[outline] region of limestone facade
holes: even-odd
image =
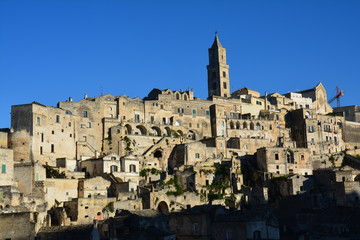
[[[305,148],[286,148],[274,147],[272,148],[261,148],[257,150],[257,162],[259,169],[265,172],[271,173],[274,175],[285,175],[289,174],[308,175],[312,175],[312,161],[311,154],[309,150]]]

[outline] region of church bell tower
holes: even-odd
[[[215,39],[211,47],[208,51],[209,53],[209,65],[207,66],[208,76],[208,99],[210,99],[214,96],[220,96],[225,98],[230,97],[230,92],[229,69],[229,65],[226,64],[226,49],[222,47],[218,37],[217,32],[215,35]]]

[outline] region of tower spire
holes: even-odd
[[[208,51],[209,53],[209,65],[207,66],[208,74],[208,97],[210,100],[213,96],[230,97],[230,90],[229,71],[229,67],[226,63],[226,50],[221,44],[219,40],[217,32],[215,32],[215,38],[213,43],[211,47]]]
[[[219,40],[218,33],[219,32],[215,31],[215,38],[211,48],[223,48]]]

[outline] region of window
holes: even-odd
[[[223,77],[226,77],[226,73],[227,72],[223,71]]]
[[[259,231],[254,231],[253,234],[253,239],[261,239],[261,232]]]
[[[151,123],[155,122],[154,121],[154,115],[153,115],[149,117],[151,118],[150,119]]]
[[[256,101],[257,106],[258,105],[262,105],[262,102],[260,101]]]
[[[208,110],[206,110],[206,118],[209,119],[210,117],[210,111]]]
[[[109,114],[109,118],[113,118],[113,114]]]
[[[40,155],[44,154],[43,153],[43,148],[44,147],[40,146]]]
[[[133,164],[132,164],[128,167],[130,168],[130,172],[136,172],[136,166]]]
[[[193,109],[192,112],[192,117],[195,118],[197,113],[196,109]]]
[[[226,89],[227,87],[227,86],[226,82],[223,82],[223,88]]]
[[[1,173],[6,173],[6,165],[4,164],[2,164]]]
[[[56,115],[56,123],[60,123],[60,116],[58,115]]]
[[[301,160],[304,160],[304,155],[302,153],[301,157]]]
[[[330,125],[324,125],[324,131],[326,132],[330,132]]]
[[[54,144],[51,144],[51,152],[54,153]]]
[[[184,113],[184,109],[182,108],[178,108],[178,113],[183,114]]]
[[[315,144],[315,142],[314,138],[311,138],[311,144]]]
[[[39,127],[41,122],[40,117],[35,118],[37,119],[37,125],[39,125]]]
[[[279,169],[279,165],[276,165],[276,169]]]
[[[86,118],[88,117],[88,112],[86,111],[83,112],[83,117]]]
[[[226,240],[232,240],[233,239],[232,236],[232,232],[230,231],[226,231]]]
[[[315,132],[315,130],[314,126],[308,126],[308,132],[310,133]]]
[[[139,114],[135,114],[135,122],[140,122],[140,115]]]
[[[277,153],[275,153],[275,160],[279,160],[279,154]]]
[[[41,142],[44,142],[44,133],[41,133]]]
[[[199,153],[195,153],[195,158],[199,159],[200,158],[200,154]]]
[[[116,172],[118,171],[118,167],[116,165],[112,165],[110,168],[111,173]]]
[[[71,125],[71,122],[68,122],[68,126],[71,127],[72,123]]]
[[[198,223],[194,223],[193,226],[193,234],[195,235],[199,234],[199,230]]]
[[[87,128],[91,128],[91,122],[88,122],[87,124]]]
[[[224,94],[224,97],[227,97],[227,94]]]
[[[54,134],[54,131],[52,131],[52,134]]]
[[[288,152],[286,156],[288,164],[289,163],[294,163],[294,157],[292,153],[290,152]]]

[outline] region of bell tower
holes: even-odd
[[[208,50],[209,56],[209,65],[207,65],[208,79],[208,99],[212,99],[212,96],[230,97],[230,92],[229,69],[229,65],[226,64],[226,49],[222,47],[218,37],[217,33],[215,33],[215,39],[212,45]]]

